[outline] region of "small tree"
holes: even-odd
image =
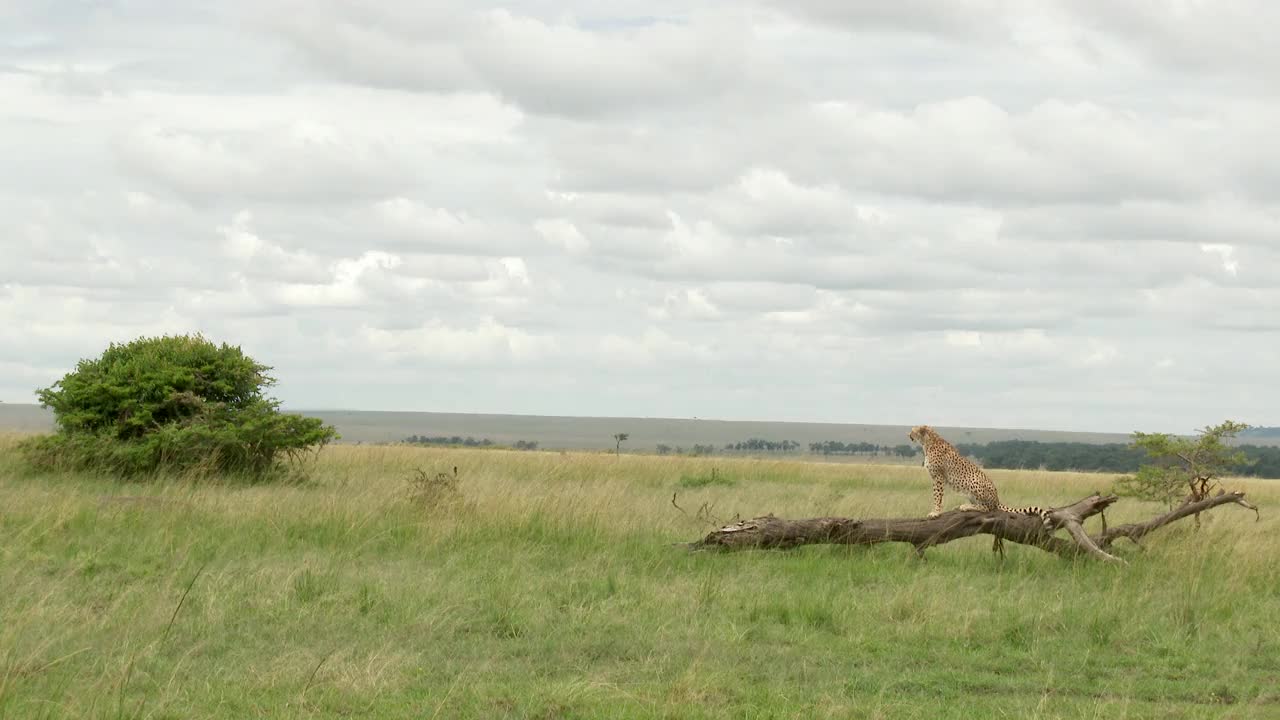
[[[75,369],[50,387],[36,391],[41,405],[53,410],[58,432],[23,443],[26,459],[39,468],[101,471],[125,477],[162,470],[202,474],[238,473],[261,480],[280,467],[281,457],[293,459],[336,438],[335,430],[318,419],[279,412],[279,402],[264,395],[265,389],[275,383],[267,366],[252,360],[237,347],[215,344],[198,335],[144,338],[125,344],[113,344],[96,360],[81,360]]]
[[[1229,420],[1220,424],[1204,428],[1196,438],[1182,438],[1167,434],[1134,432],[1132,446],[1144,450],[1154,462],[1140,467],[1136,474],[1119,478],[1114,485],[1116,494],[1163,502],[1171,508],[1181,495],[1184,503],[1197,502],[1208,497],[1209,492],[1217,485],[1217,478],[1246,463],[1246,457],[1243,451],[1230,447],[1226,442],[1250,426]]]
[[[617,433],[612,436],[616,442],[616,454],[620,456],[620,447],[623,442],[629,439],[629,433]]]

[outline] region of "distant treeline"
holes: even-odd
[[[472,437],[450,436],[428,436],[412,435],[404,439],[404,442],[412,444],[470,447],[503,447],[488,438],[477,439]],[[510,446],[518,450],[536,450],[539,442],[520,440]]]
[[[978,459],[984,467],[1002,469],[1031,469],[1091,471],[1126,473],[1134,472],[1149,459],[1144,451],[1123,443],[1042,442],[1038,441],[1009,440],[980,444],[958,444],[957,448],[965,455]],[[920,449],[912,444],[882,445],[866,442],[847,442],[829,440],[809,443],[809,453],[824,455],[852,455],[914,457]],[[1249,461],[1234,471],[1241,475],[1280,478],[1280,447],[1240,445]],[[798,452],[801,444],[788,440],[776,441],[753,438],[748,440],[724,445],[719,451],[726,454],[741,452]],[[700,454],[711,454],[717,450],[711,446],[696,446]],[[660,455],[672,451],[668,446],[659,446]]]
[[[862,454],[871,456],[886,455],[895,455],[901,457],[910,457],[916,454],[918,448],[909,444],[901,444],[893,446],[875,444],[866,442],[846,443],[839,441],[823,441],[809,444],[810,453],[826,455],[855,455]]]
[[[1243,438],[1275,438],[1280,437],[1280,427],[1256,426],[1247,429],[1239,433],[1238,437]]]
[[[832,455],[894,455],[902,457],[910,457],[918,451],[912,444],[902,444],[893,446],[876,444],[867,442],[846,442],[833,440],[808,443],[808,449],[811,454]],[[770,440],[758,438],[752,438],[744,441],[725,444],[720,450],[725,453],[744,452],[765,452],[778,453],[799,452],[802,447],[801,443],[791,440]]]
[[[896,455],[908,458],[916,453],[916,448],[908,443],[895,446],[881,445],[865,442],[849,443],[833,440],[808,443],[809,453],[827,455]],[[745,452],[790,453],[799,452],[803,446],[798,442],[791,440],[772,440],[757,438],[751,438],[747,440],[725,444],[719,450],[724,453],[734,453]],[[710,452],[715,450],[714,446],[698,446]],[[666,446],[659,446],[661,455],[661,448]]]
[[[990,442],[986,444],[957,444],[957,449],[964,455],[978,459],[985,467],[1004,469],[1036,469],[1119,472],[1133,472],[1149,458],[1143,450],[1119,443],[1098,444],[1075,442],[1047,442],[1016,440]]]
[[[681,446],[672,446],[664,444],[659,444],[655,447],[658,455],[668,455],[672,454],[681,455],[687,454],[695,456],[700,456],[715,454],[715,449],[714,445],[709,445],[696,444],[687,449]]]
[[[1144,451],[1122,443],[1045,442],[1020,440],[1007,440],[980,444],[956,444],[961,453],[979,460],[984,467],[999,469],[1042,469],[1056,471],[1068,470],[1131,473],[1149,460]],[[656,446],[657,454],[704,456],[716,454],[757,453],[801,453],[803,445],[795,441],[751,438],[718,446],[710,444],[695,444],[689,447],[660,444]],[[811,454],[913,457],[920,451],[912,444],[882,445],[866,442],[848,442],[829,440],[809,443],[808,450]],[[1240,445],[1249,462],[1233,470],[1240,475],[1280,479],[1280,447]],[[411,435],[404,441],[413,444],[470,447],[504,447],[487,438]],[[537,450],[539,442],[520,440],[509,446],[519,450]]]
[[[697,455],[747,453],[800,453],[804,446],[795,440],[773,440],[758,438],[751,438],[743,441],[727,443],[721,446],[696,444],[690,450],[680,446],[675,447],[665,444],[659,444],[656,449],[659,455],[676,454],[690,454]],[[862,442],[846,442],[831,440],[809,443],[808,450],[811,454],[834,455],[895,455],[901,457],[910,457],[918,452],[916,447],[909,444],[902,444],[893,446]]]
[[[801,444],[792,440],[784,440],[778,441],[755,438],[724,445],[723,450],[730,452],[793,452],[801,449]]]
[[[1004,469],[1034,469],[1092,471],[1127,473],[1134,472],[1149,459],[1144,451],[1121,443],[1096,444],[1072,442],[1046,442],[1010,440],[979,444],[960,444],[956,446],[963,454],[979,459],[984,467]],[[1280,447],[1242,445],[1238,448],[1244,452],[1248,462],[1232,470],[1239,475],[1273,478],[1280,478]]]
[[[1237,469],[1238,474],[1266,478],[1280,478],[1280,447],[1270,446],[1243,445],[1239,446],[1245,453],[1250,462],[1247,466]]]

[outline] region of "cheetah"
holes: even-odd
[[[949,442],[943,438],[929,425],[921,425],[913,428],[908,434],[909,439],[921,445],[924,453],[924,465],[933,481],[933,509],[927,516],[933,518],[942,515],[944,484],[968,496],[972,504],[961,505],[958,509],[964,511],[981,510],[1036,515],[1047,521],[1048,511],[1039,507],[1011,508],[1000,502],[995,486],[979,466],[964,456]]]

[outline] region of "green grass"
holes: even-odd
[[[1148,539],[1146,553],[1122,544],[1130,568],[1067,561],[1015,545],[1000,565],[982,537],[932,549],[921,563],[901,544],[866,548],[810,547],[791,552],[689,553],[673,545],[709,531],[705,516],[920,515],[929,508],[929,488],[920,468],[767,461],[340,446],[323,451],[309,485],[282,487],[123,483],[105,477],[26,477],[12,455],[12,440],[0,439],[0,718],[401,718],[829,718],[1280,717],[1280,526],[1274,517],[1280,485],[1242,481],[1263,509],[1263,521],[1234,506],[1212,512],[1200,534],[1176,525]],[[1057,504],[1109,486],[1105,475],[992,472],[1007,502]],[[418,467],[432,474],[459,466],[459,490],[424,505],[410,481]],[[1107,517],[1113,523],[1145,517],[1156,509],[1126,500]],[[681,482],[712,474],[736,484]]]
[[[709,472],[703,472],[696,474],[682,475],[677,485],[681,488],[703,488],[711,486],[732,486],[737,484],[735,479],[721,472],[718,467],[712,467]]]

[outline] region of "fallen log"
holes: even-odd
[[[1226,493],[1195,503],[1189,503],[1144,523],[1122,525],[1106,529],[1096,535],[1089,535],[1083,528],[1084,521],[1102,512],[1118,500],[1118,496],[1094,494],[1069,505],[1050,509],[1045,517],[992,511],[954,510],[932,518],[859,519],[837,517],[825,517],[790,520],[768,515],[740,521],[718,528],[699,540],[685,545],[694,550],[787,549],[810,544],[870,545],[887,542],[911,543],[919,557],[929,547],[980,534],[994,535],[996,549],[1002,549],[1002,540],[1030,546],[1065,557],[1088,556],[1111,563],[1126,564],[1123,560],[1107,552],[1116,538],[1125,537],[1137,542],[1138,538],[1177,520],[1226,504],[1235,504],[1258,511],[1256,507],[1244,500],[1244,492]],[[1055,535],[1058,529],[1065,529],[1070,539]]]

